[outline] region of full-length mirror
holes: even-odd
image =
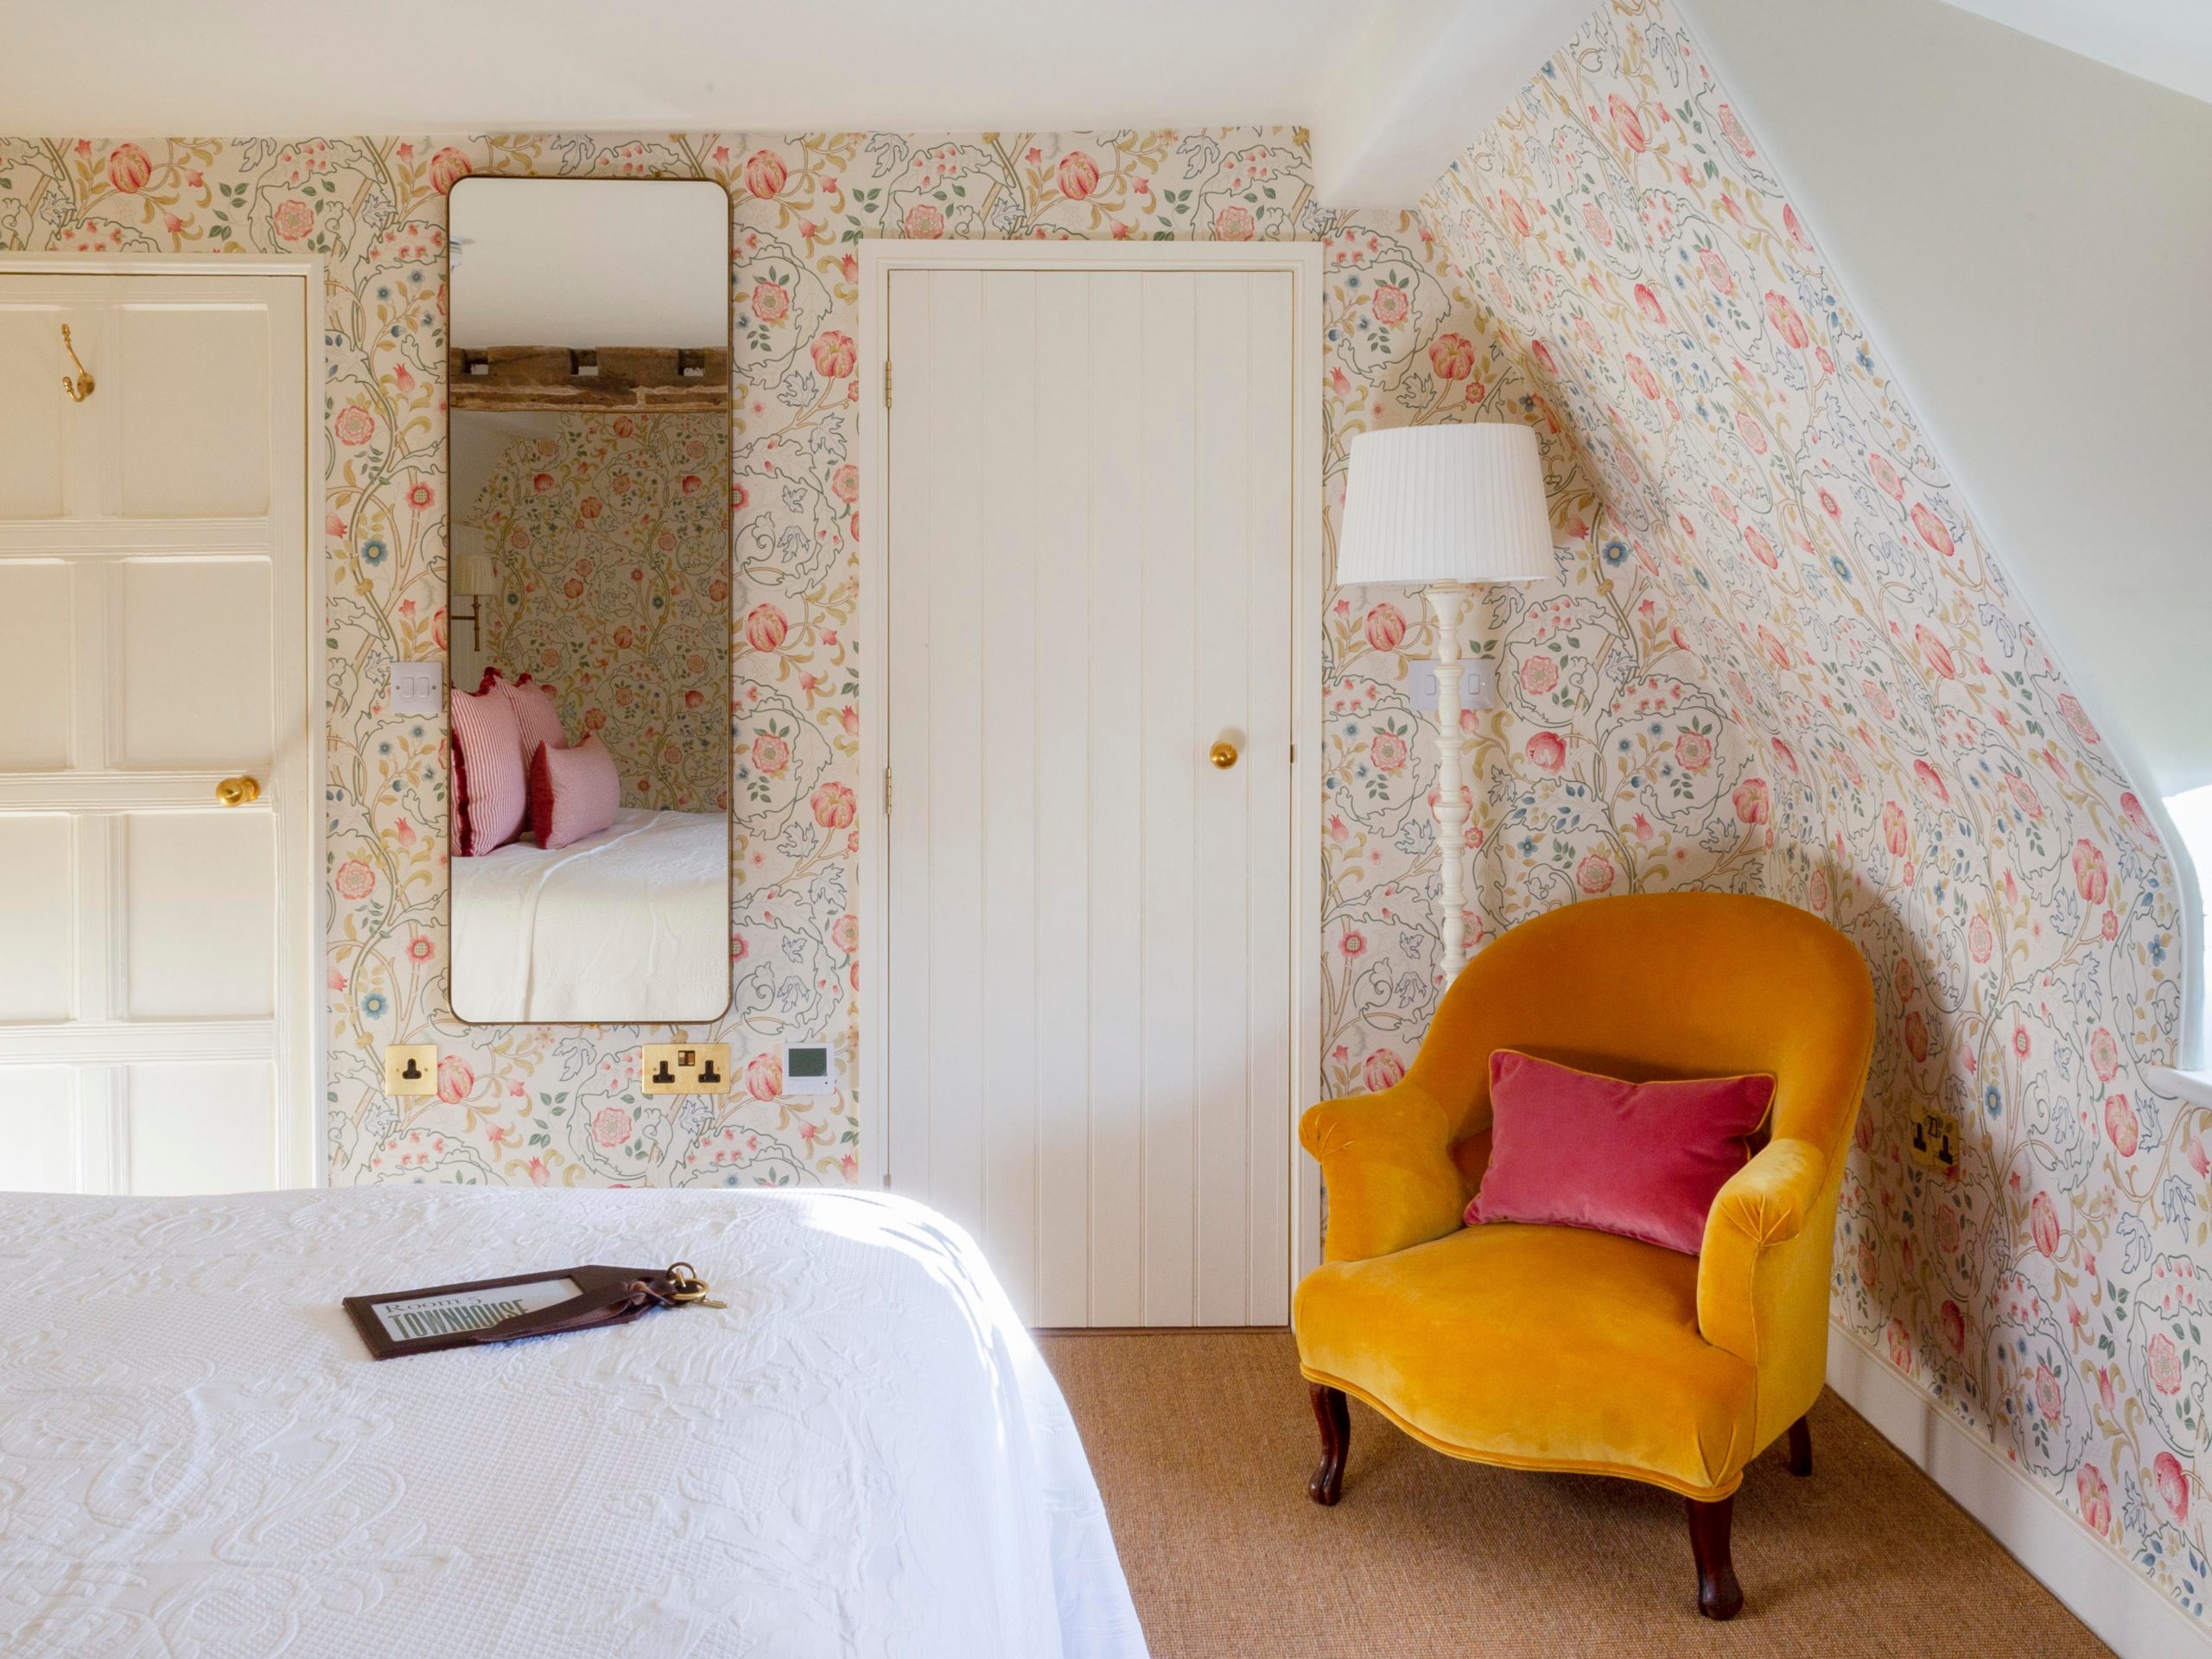
[[[715,1020],[729,1001],[729,210],[726,193],[713,182],[470,178],[449,193],[449,705],[452,734],[451,1007],[470,1022],[675,1023]]]

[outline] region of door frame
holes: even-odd
[[[858,674],[864,697],[860,734],[858,954],[863,974],[854,1071],[860,1185],[880,1190],[887,1181],[888,850],[884,783],[888,759],[886,714],[868,703],[889,681],[886,619],[889,559],[888,424],[885,384],[891,276],[900,270],[1288,273],[1293,288],[1292,639],[1292,867],[1294,899],[1287,1078],[1290,1282],[1321,1262],[1319,1166],[1298,1145],[1297,1118],[1321,1096],[1320,1005],[1322,850],[1320,775],[1323,699],[1323,433],[1321,404],[1324,258],[1319,242],[922,240],[878,238],[859,244],[859,423]]]
[[[258,276],[294,280],[301,283],[303,365],[301,409],[304,424],[302,546],[305,585],[305,692],[302,737],[307,753],[301,817],[306,830],[289,881],[280,881],[277,900],[278,960],[275,965],[280,1077],[277,1081],[276,1153],[280,1179],[289,1187],[327,1185],[327,1135],[323,1098],[327,1074],[327,1010],[322,994],[325,944],[325,792],[329,772],[327,707],[322,694],[326,652],[324,549],[321,532],[324,498],[325,261],[319,256],[143,253],[99,254],[45,251],[0,253],[0,276]],[[191,1058],[220,1058],[214,1049]]]

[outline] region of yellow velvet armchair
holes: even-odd
[[[1688,892],[1586,901],[1521,924],[1491,943],[1450,986],[1410,1071],[1390,1090],[1318,1104],[1302,1120],[1301,1143],[1321,1164],[1328,1201],[1324,1263],[1297,1287],[1292,1317],[1324,1446],[1308,1491],[1323,1505],[1339,1499],[1350,1433],[1346,1395],[1357,1396],[1416,1440],[1452,1456],[1517,1468],[1609,1474],[1656,1484],[1687,1498],[1701,1611],[1732,1618],[1743,1600],[1728,1554],[1732,1501],[1747,1463],[1787,1432],[1791,1471],[1810,1473],[1808,1411],[1822,1388],[1838,1188],[1870,1060],[1874,1012],[1867,967],[1848,939],[1812,914],[1762,898]],[[1629,1081],[1770,1072],[1777,1081],[1764,1142],[1713,1204],[1695,1257],[1604,1232],[1552,1226],[1461,1222],[1490,1153],[1489,1056],[1501,1046]]]

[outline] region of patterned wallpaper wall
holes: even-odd
[[[776,1050],[785,1038],[829,1033],[850,1063],[861,979],[853,916],[858,728],[867,705],[843,633],[855,612],[855,240],[866,235],[1328,238],[1327,520],[1332,535],[1350,435],[1367,426],[1480,416],[1536,421],[1546,431],[1568,578],[1505,594],[1471,626],[1468,647],[1503,655],[1510,709],[1477,721],[1484,843],[1470,863],[1476,938],[1574,894],[1707,879],[1755,887],[1764,832],[1743,785],[1754,762],[1699,680],[1667,599],[1607,531],[1579,453],[1411,212],[1337,216],[1315,206],[1302,133],[1237,130],[918,138],[901,135],[0,140],[0,246],[320,252],[328,263],[327,522],[330,1073],[327,1107],[334,1181],[434,1179],[543,1184],[746,1184],[851,1179],[855,1126],[847,1096],[780,1097]],[[741,1086],[722,1103],[644,1097],[635,1085],[636,1027],[460,1027],[445,1007],[446,774],[442,721],[393,715],[384,703],[387,665],[444,651],[443,191],[468,173],[712,176],[731,189],[736,221],[732,737],[737,824],[732,1011],[713,1032],[744,1055]],[[1414,594],[1376,588],[1340,594],[1329,613],[1325,1074],[1332,1089],[1389,1079],[1414,1049],[1434,1001],[1433,757],[1409,692],[1408,664],[1431,648]],[[378,1050],[434,1037],[445,1054],[437,1097],[396,1102],[381,1094]]]
[[[702,812],[727,808],[731,766],[726,715],[730,579],[722,477],[728,428],[721,415],[660,413],[649,416],[560,414],[534,417],[546,434],[507,443],[472,500],[458,503],[456,522],[480,530],[502,578],[500,591],[485,600],[485,656],[512,677],[526,673],[551,688],[569,741],[595,734],[616,759],[626,805]]]
[[[2204,1113],[2153,1089],[2143,1067],[2174,1061],[2181,1019],[2176,879],[2144,810],[2006,579],[1763,154],[1665,0],[1611,0],[1450,169],[1422,210],[1484,309],[1524,350],[1536,392],[1576,435],[1633,564],[1665,596],[1757,770],[1741,784],[1773,837],[1770,889],[1838,923],[1872,964],[1882,1021],[1869,1100],[1846,1185],[1836,1287],[1838,1314],[2194,1613],[2204,1602],[2208,1353],[2195,1303],[2212,1184]],[[1959,1118],[1964,1156],[1948,1176],[1916,1165],[1907,1145],[1913,1116],[1933,1103]]]

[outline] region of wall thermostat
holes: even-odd
[[[822,1095],[834,1092],[836,1086],[834,1059],[830,1044],[818,1042],[785,1043],[783,1052],[784,1092],[787,1095]]]

